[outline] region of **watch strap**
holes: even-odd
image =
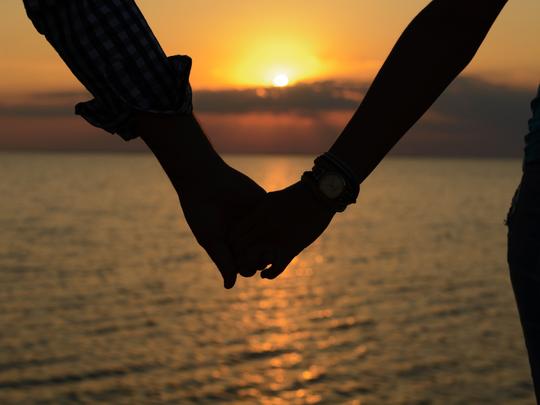
[[[347,201],[339,197],[335,199],[331,199],[326,196],[321,190],[319,184],[319,179],[315,175],[313,171],[307,171],[303,173],[303,174],[301,179],[303,183],[307,185],[312,191],[316,199],[319,201],[333,212],[344,212],[348,204]]]
[[[328,152],[315,159],[314,166],[312,170],[304,173],[301,180],[308,185],[314,192],[316,197],[335,212],[343,212],[349,204],[355,204],[360,190],[360,186],[355,174],[346,164],[330,152]],[[344,181],[344,188],[341,194],[335,198],[330,198],[323,193],[320,186],[320,182],[323,177],[330,173],[337,173]]]

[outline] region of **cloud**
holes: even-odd
[[[261,112],[268,113],[313,113],[331,111],[348,111],[356,109],[367,90],[370,84],[350,82],[325,81],[310,83],[302,83],[284,88],[254,88],[239,90],[195,90],[194,95],[195,112],[225,114]],[[487,120],[495,118],[492,114],[494,110],[504,111],[506,115],[517,114],[522,107],[521,103],[532,95],[527,89],[489,83],[473,77],[461,77],[454,82],[434,107],[435,113],[450,119],[456,123],[473,120]],[[74,104],[92,98],[88,93],[77,91],[66,91],[62,92],[53,92],[35,93],[22,96],[10,104],[0,104],[0,116],[49,116],[72,115]],[[390,99],[388,104],[394,108],[400,108],[393,105]]]
[[[40,118],[73,116],[74,112],[74,105],[78,102],[86,100],[90,97],[88,93],[77,91],[60,91],[56,92],[47,92],[24,94],[14,97],[10,97],[11,103],[0,102],[0,117]]]
[[[289,112],[308,113],[333,110],[349,110],[355,108],[361,100],[367,88],[366,84],[325,81],[312,83],[302,83],[284,88],[254,88],[239,90],[199,90],[194,92],[194,99],[195,111],[202,113],[235,114],[258,112],[289,113]],[[83,92],[66,92],[39,93],[26,95],[11,104],[0,104],[0,116],[15,116],[44,117],[51,116],[72,115],[74,104],[91,98],[90,94]]]
[[[0,104],[0,117],[19,117],[23,118],[28,117],[32,118],[55,117],[65,117],[73,114],[74,106],[68,106],[63,105],[59,106],[35,105],[8,105]]]
[[[326,81],[313,83],[303,83],[285,88],[256,88],[240,90],[196,90],[194,94],[195,111],[212,140],[220,150],[231,152],[297,152],[316,153],[329,147],[338,135],[367,91],[368,83]],[[527,121],[530,116],[529,103],[535,94],[534,90],[486,82],[478,78],[465,76],[458,79],[451,85],[425,116],[395,148],[395,153],[425,155],[520,156],[523,146],[523,137],[527,130]],[[9,104],[0,105],[0,118],[9,121],[12,128],[11,133],[15,133],[25,118],[38,119],[54,138],[55,131],[68,132],[69,128],[56,127],[52,123],[73,117],[73,104],[89,99],[89,95],[82,92],[53,92],[27,95]],[[387,108],[387,116],[389,120],[400,107],[390,97]],[[4,142],[7,136],[0,136],[0,148]]]
[[[360,83],[343,83],[331,81],[303,83],[283,88],[264,88],[240,90],[208,91],[199,91],[194,93],[194,100],[195,110],[205,113],[241,113],[262,112],[285,113],[295,112],[300,113],[311,113],[325,111],[350,110],[357,107],[367,89],[367,85]]]
[[[529,106],[536,90],[489,83],[473,77],[462,77],[449,87],[426,115],[411,131],[403,142],[396,148],[397,152],[409,154],[426,154],[488,156],[521,156],[523,148],[523,138],[527,131],[527,122],[531,115]]]

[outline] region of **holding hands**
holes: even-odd
[[[258,270],[262,270],[261,278],[272,279],[278,277],[298,254],[317,239],[327,228],[336,212],[344,211],[348,204],[355,203],[359,192],[359,183],[353,171],[342,161],[331,153],[326,153],[315,160],[313,171],[305,172],[300,181],[280,191],[268,193],[265,199],[235,227],[231,234],[231,244],[236,255],[240,274],[251,277]]]
[[[342,208],[332,205],[331,200],[322,193],[317,194],[318,183],[328,176],[321,174],[321,180],[302,180],[280,191],[268,193],[247,176],[234,169],[224,162],[209,143],[203,131],[193,116],[177,115],[139,114],[136,130],[156,156],[167,174],[178,195],[186,220],[196,239],[216,265],[224,281],[224,288],[233,288],[238,274],[249,278],[262,269],[262,278],[275,279],[300,252],[316,240],[328,226],[336,211]],[[328,184],[327,192],[342,195]]]
[[[78,106],[77,112],[95,126],[120,135],[127,140],[139,136],[145,141],[162,165],[177,193],[187,221],[196,239],[216,264],[224,280],[224,288],[233,288],[238,273],[249,278],[261,269],[263,278],[273,279],[283,272],[292,259],[319,237],[335,215],[357,199],[360,181],[367,177],[404,134],[410,129],[473,58],[507,0],[438,0],[430,2],[410,24],[395,45],[356,112],[332,148],[338,156],[328,153],[317,159],[313,170],[304,174],[302,180],[278,192],[267,193],[251,179],[227,165],[214,150],[192,114],[190,79],[191,59],[186,56],[167,57],[134,1],[114,2],[72,2],[24,0],[26,11],[38,31],[44,35],[95,99]],[[84,29],[73,22],[85,21]],[[119,25],[118,14],[125,17]]]
[[[178,195],[186,220],[196,239],[216,265],[222,276],[225,289],[233,288],[238,274],[249,278],[262,269],[261,277],[269,279],[275,279],[300,252],[316,240],[325,230],[337,211],[342,211],[347,204],[355,201],[359,188],[335,167],[319,158],[313,171],[305,174],[302,180],[280,191],[268,193],[248,177],[234,169],[224,162],[211,146],[194,116],[178,115],[140,114],[136,125],[137,131],[156,156],[167,174]]]
[[[261,278],[273,279],[280,275],[297,255],[317,239],[324,231],[330,223],[335,213],[315,198],[312,191],[304,183],[300,181],[280,191],[268,193],[262,202],[236,226],[230,235],[230,242],[236,257],[240,275],[248,277],[255,274],[257,270],[262,270]]]

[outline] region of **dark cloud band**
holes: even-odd
[[[359,104],[369,85],[365,83],[327,81],[307,84],[300,84],[284,88],[258,88],[239,90],[199,90],[194,93],[195,111],[209,130],[209,135],[221,149],[231,152],[302,152],[313,153],[325,150],[339,134],[349,117]],[[535,94],[535,88],[526,89],[489,83],[474,77],[461,77],[452,84],[425,116],[395,148],[396,153],[420,155],[520,156],[523,146],[523,137],[527,131],[527,122],[530,117],[529,103]],[[27,95],[9,104],[0,104],[0,117],[13,117],[12,124],[23,118],[38,118],[73,117],[73,107],[76,102],[88,99],[88,95],[81,92],[56,92]],[[388,103],[388,120],[401,107],[389,98]],[[335,112],[339,113],[337,118],[331,116]],[[256,116],[262,119],[253,119],[249,116]]]

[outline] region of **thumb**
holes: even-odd
[[[271,280],[276,278],[282,273],[283,273],[294,257],[288,258],[282,257],[284,256],[280,254],[276,254],[275,260],[272,264],[272,266],[266,269],[261,272],[261,278],[265,279],[269,279]]]
[[[210,257],[213,260],[222,276],[224,281],[224,289],[230,289],[234,287],[237,277],[237,271],[232,253],[229,248],[225,243],[218,243],[207,250]]]

